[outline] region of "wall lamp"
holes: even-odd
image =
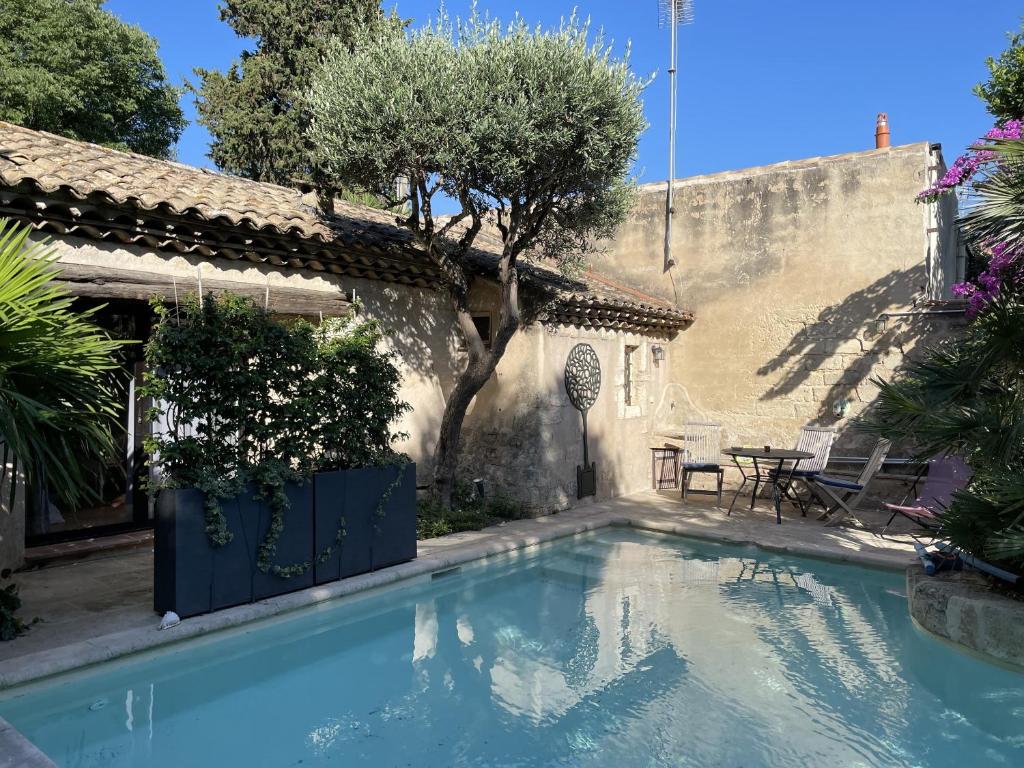
[[[833,403],[832,410],[833,416],[838,419],[845,418],[849,411],[851,405],[850,400],[843,398],[837,400]]]
[[[658,366],[660,362],[665,359],[665,351],[663,347],[659,345],[655,345],[651,347],[652,358],[655,365]]]

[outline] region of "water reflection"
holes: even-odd
[[[914,634],[905,615],[905,602],[892,576],[851,569],[863,578],[837,586],[824,581],[806,566],[839,573],[837,567],[758,554],[743,556],[680,552],[678,543],[658,540],[617,541],[596,539],[531,567],[530,578],[506,601],[532,610],[511,612],[480,636],[488,651],[473,657],[474,670],[489,677],[490,705],[531,726],[563,731],[572,752],[599,742],[608,749],[608,734],[584,733],[568,721],[586,720],[589,707],[607,716],[644,718],[630,729],[654,732],[668,754],[701,756],[696,763],[721,760],[723,743],[732,745],[733,754],[754,764],[792,764],[814,758],[848,764],[916,764],[931,749],[915,728],[944,729],[951,717],[948,710],[923,713],[915,700],[917,681],[900,664],[907,642],[926,655],[945,650]],[[456,622],[456,635],[466,644],[464,627],[480,595],[476,589],[441,612]],[[959,728],[986,739],[992,718],[978,712],[974,720],[958,711]],[[673,713],[685,712],[686,729],[672,729]],[[646,747],[633,734],[614,746]],[[417,649],[421,614],[435,615],[417,604]],[[436,658],[446,665],[460,661],[443,652]],[[936,667],[930,677],[940,677],[945,671]],[[737,725],[746,734],[737,740]],[[1014,728],[1023,721],[1013,714]]]
[[[0,703],[0,711],[64,766],[317,766],[321,765],[508,766],[584,765],[589,766],[1024,765],[1024,677],[980,663],[918,634],[908,620],[900,576],[626,531],[611,531],[529,553],[420,587],[395,591],[342,608],[323,609],[221,639],[181,647],[178,652],[107,668]]]

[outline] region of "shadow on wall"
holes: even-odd
[[[876,389],[869,379],[897,368],[905,355],[920,339],[935,330],[935,320],[925,315],[885,318],[885,313],[896,307],[907,307],[926,279],[924,265],[905,271],[893,271],[868,286],[849,295],[843,301],[823,309],[813,323],[805,324],[776,356],[756,371],[758,376],[767,376],[780,371],[784,374],[760,399],[766,401],[789,397],[802,387],[812,386],[818,406],[817,417],[823,424],[838,421],[831,408],[839,400],[870,402]]]
[[[433,452],[447,395],[464,365],[465,351],[460,337],[455,329],[446,297],[438,291],[349,278],[341,280],[346,289],[354,288],[364,316],[378,321],[396,355],[402,382],[402,396],[414,409],[404,417],[398,428],[409,436],[395,447],[411,455],[417,463],[418,483],[430,482]]]
[[[464,481],[482,477],[490,487],[498,489],[520,502],[532,513],[567,508],[575,499],[575,468],[572,473],[565,471],[570,458],[563,438],[577,413],[569,403],[559,376],[551,375],[535,388],[526,384],[517,375],[520,371],[500,367],[477,395],[470,407],[463,429],[459,474]]]

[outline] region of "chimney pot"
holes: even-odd
[[[876,149],[887,148],[890,146],[890,132],[887,113],[879,113],[877,117],[875,138],[876,144]]]

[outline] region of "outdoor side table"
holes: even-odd
[[[724,450],[722,454],[730,456],[743,477],[742,483],[735,493],[727,513],[729,516],[737,499],[748,481],[752,481],[754,485],[750,507],[754,508],[759,488],[771,484],[773,500],[777,519],[777,524],[781,524],[781,499],[787,492],[798,464],[801,460],[813,458],[813,453],[788,449],[773,449],[766,451],[762,448],[735,448]],[[753,473],[749,473],[739,461],[740,458],[753,459]],[[788,471],[784,468],[785,462],[791,462]]]

